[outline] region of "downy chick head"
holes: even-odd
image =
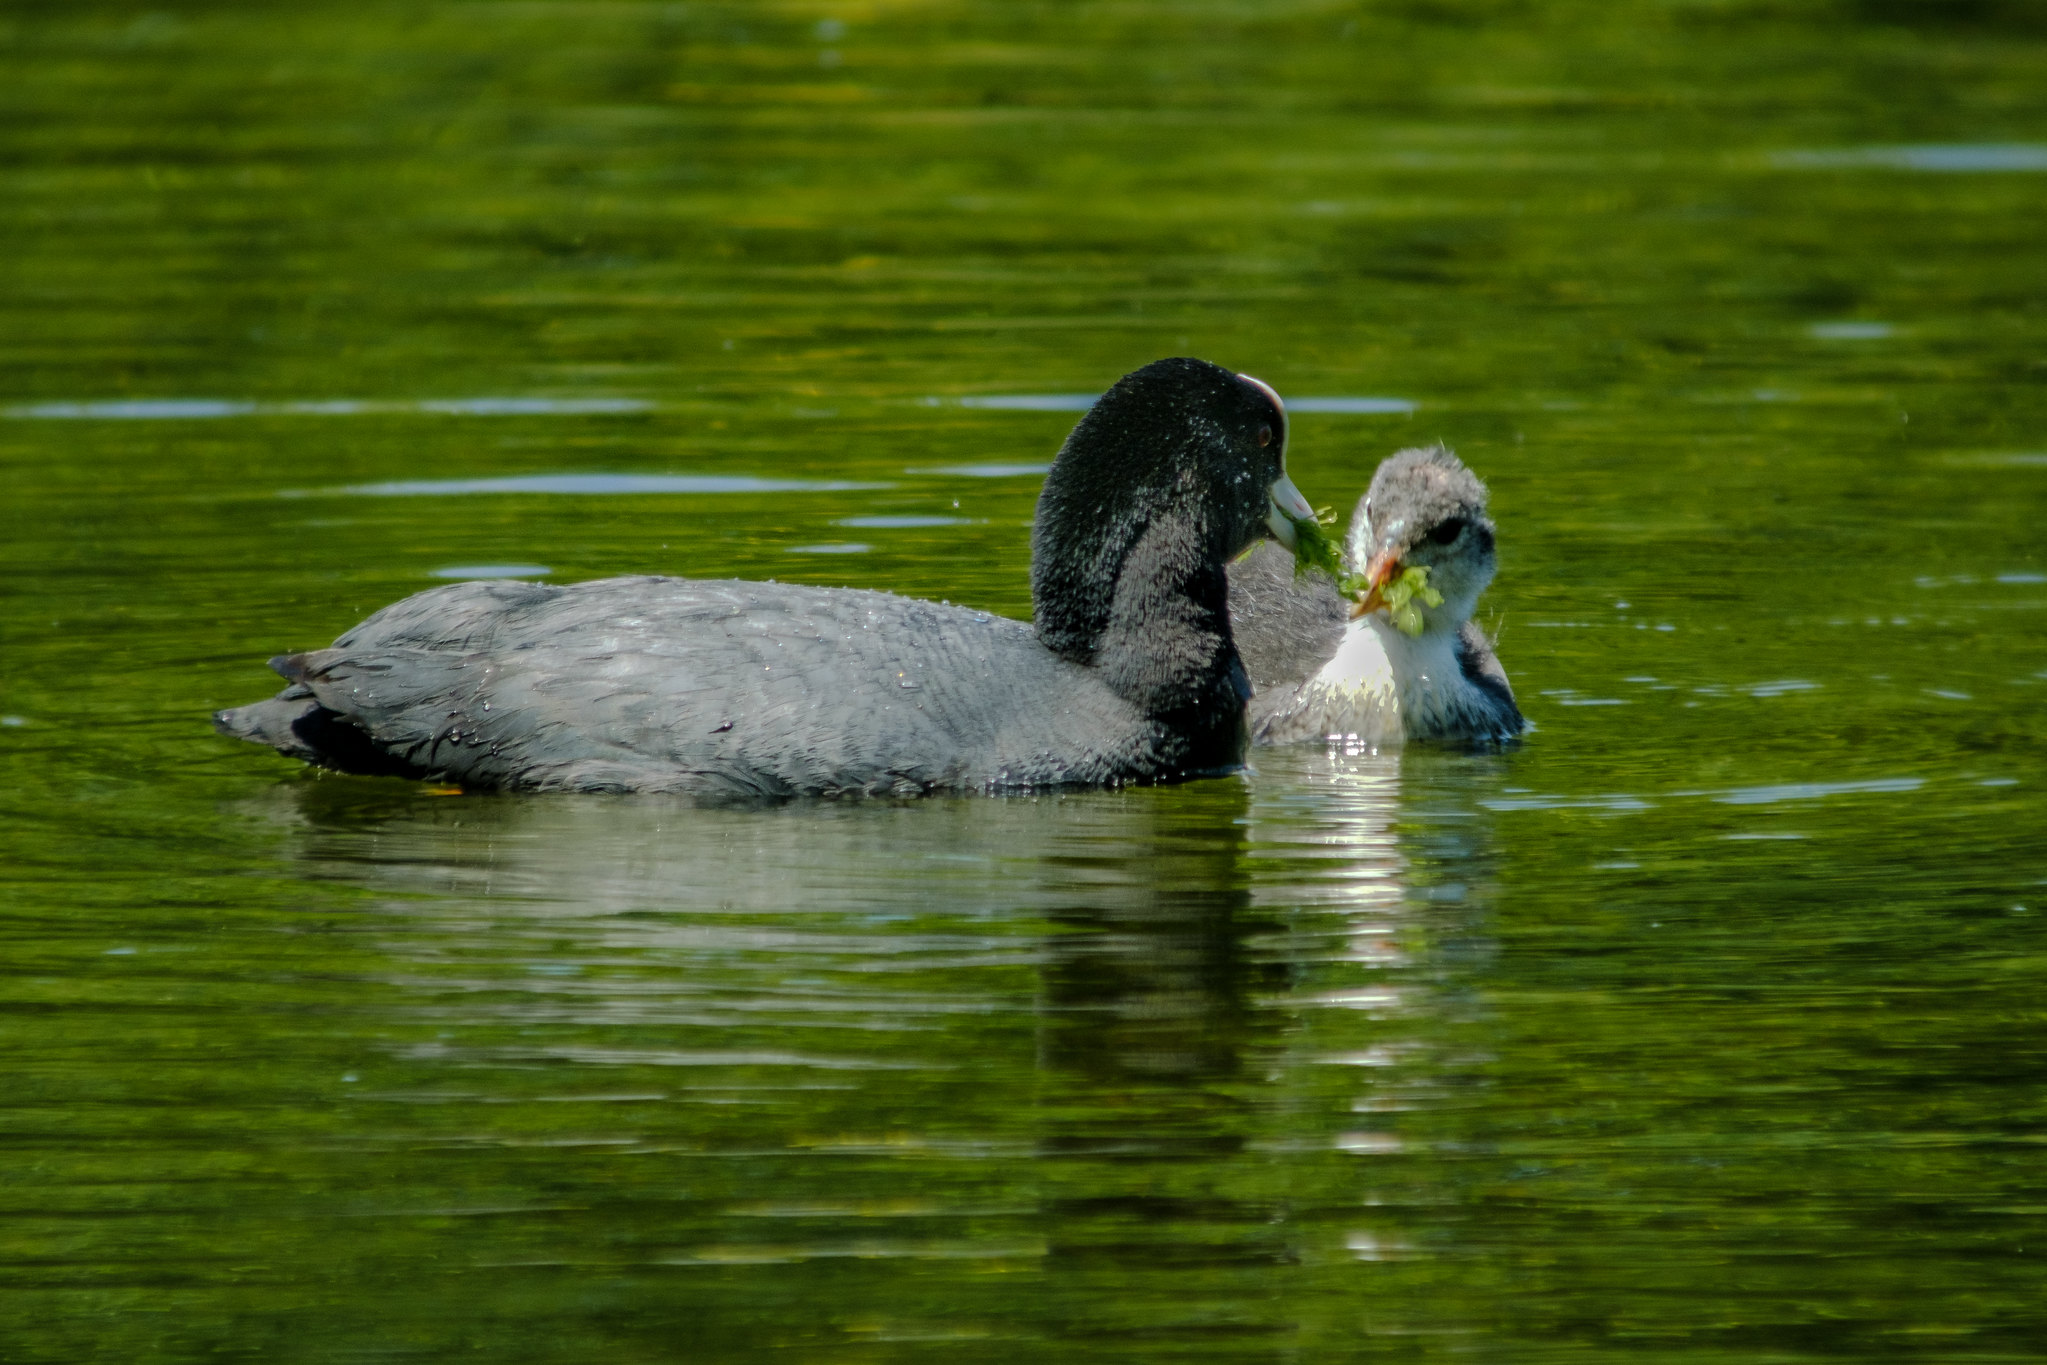
[[[1486,513],[1487,489],[1449,449],[1439,446],[1403,450],[1383,460],[1352,518],[1345,550],[1352,570],[1365,572],[1370,589],[1355,614],[1362,615],[1381,607],[1381,590],[1412,566],[1428,569],[1428,587],[1443,597],[1440,605],[1428,606],[1420,596],[1413,601],[1423,614],[1423,633],[1456,632],[1469,617],[1497,568],[1494,524]]]

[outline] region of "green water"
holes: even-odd
[[[2009,1361],[2047,1358],[2047,116],[2047,21],[2019,0],[1004,4],[13,4],[0,18],[0,1355],[12,1361]],[[1245,778],[1118,794],[700,811],[663,801],[448,796],[400,783],[315,776],[209,733],[206,712],[268,693],[267,654],[321,644],[376,606],[477,565],[529,565],[559,581],[638,570],[886,587],[1022,615],[1034,480],[1073,414],[960,404],[960,397],[1089,393],[1152,357],[1207,355],[1299,397],[1402,399],[1294,419],[1291,472],[1315,500],[1347,506],[1392,448],[1443,438],[1492,483],[1504,568],[1482,609],[1537,732],[1502,755],[1265,753]],[[741,476],[809,485],[748,492],[411,493],[382,484],[562,475]]]

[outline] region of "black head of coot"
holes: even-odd
[[[1221,566],[1270,530],[1273,506],[1287,497],[1304,507],[1285,475],[1285,411],[1270,387],[1200,359],[1174,358],[1154,362],[1121,378],[1080,421],[1057,455],[1038,502],[1033,541],[1032,585],[1039,640],[1062,655],[1085,660],[1094,654],[1120,586],[1132,572],[1175,583],[1207,566],[1221,584]],[[1141,565],[1128,563],[1141,544],[1152,560]]]

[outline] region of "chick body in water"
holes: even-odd
[[[1350,521],[1344,554],[1350,568],[1367,573],[1374,589],[1363,614],[1323,575],[1295,578],[1292,556],[1263,545],[1230,569],[1232,631],[1255,691],[1248,712],[1253,741],[1265,745],[1323,738],[1380,747],[1427,739],[1486,743],[1508,741],[1528,728],[1491,643],[1470,617],[1497,568],[1496,528],[1486,512],[1487,489],[1456,456],[1441,447],[1400,451],[1383,462]],[[1438,605],[1416,597],[1422,630],[1408,635],[1377,605],[1378,589],[1414,567],[1426,568]]]

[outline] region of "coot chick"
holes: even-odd
[[[1263,534],[1292,543],[1292,522],[1309,508],[1284,471],[1284,410],[1271,388],[1201,360],[1163,359],[1122,378],[1078,423],[1055,458],[1037,505],[1031,566],[1036,625],[893,594],[742,581],[628,577],[564,586],[482,581],[428,590],[381,610],[325,648],[270,661],[291,684],[273,699],[216,714],[217,729],[325,767],[360,773],[442,778],[471,788],[675,792],[718,797],[1014,789],[1169,781],[1225,772],[1242,763],[1249,687],[1230,633],[1225,564]]]
[[[1385,747],[1413,740],[1503,742],[1527,729],[1491,642],[1469,616],[1496,569],[1495,526],[1486,513],[1487,489],[1452,453],[1440,446],[1400,451],[1382,462],[1351,520],[1344,553],[1351,567],[1366,572],[1371,591],[1360,604],[1351,602],[1323,575],[1295,578],[1293,557],[1262,545],[1230,569],[1230,610],[1235,638],[1255,690],[1249,711],[1254,741],[1269,744],[1312,739],[1338,739]],[[1417,637],[1402,632],[1381,608],[1380,590],[1413,565],[1429,568],[1428,584],[1443,600],[1432,608],[1417,596],[1423,628]]]

